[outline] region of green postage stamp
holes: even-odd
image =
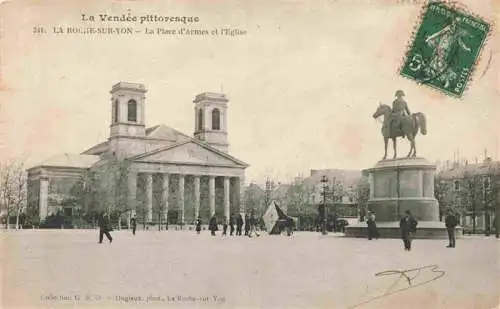
[[[490,24],[478,17],[454,6],[450,6],[441,2],[431,2],[426,7],[416,33],[412,42],[400,71],[401,75],[444,92],[455,97],[462,97],[466,88],[483,45],[491,28]]]

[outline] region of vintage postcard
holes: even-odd
[[[500,5],[494,0],[424,1],[396,0],[341,1],[328,0],[230,1],[13,0],[0,3],[0,308],[417,308],[482,309],[499,308],[500,203],[498,14]]]

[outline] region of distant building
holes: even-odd
[[[491,158],[486,158],[483,162],[479,163],[470,164],[466,162],[462,164],[455,163],[448,168],[440,171],[436,176],[435,191],[436,197],[440,203],[441,211],[450,208],[457,210],[460,216],[461,225],[468,230],[472,229],[474,225],[474,216],[475,218],[475,227],[477,231],[492,231],[496,207],[499,207],[500,169],[500,162],[491,160]]]

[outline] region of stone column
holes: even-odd
[[[244,185],[245,179],[242,177],[240,177],[239,180],[239,213],[243,215],[244,215],[245,211],[245,183]]]
[[[196,220],[199,216],[200,202],[200,176],[195,175],[194,178],[194,194],[195,212],[195,218]]]
[[[179,174],[179,189],[178,187],[179,193],[179,205],[180,217],[179,219],[181,226],[184,224],[184,191],[185,181],[185,177],[183,174]]]
[[[136,215],[136,205],[137,185],[137,172],[131,170],[128,176],[128,206],[131,211],[133,215]]]
[[[41,177],[40,180],[40,186],[39,191],[40,189],[39,196],[39,220],[43,220],[47,217],[48,213],[48,199],[49,183],[49,179],[45,177]]]
[[[153,218],[152,199],[152,174],[147,172],[146,177],[146,219],[148,223],[151,223]]]
[[[213,176],[209,176],[209,202],[210,212],[210,216],[213,216],[215,213],[215,177]]]
[[[370,191],[369,192],[370,199],[373,199],[375,195],[375,186],[374,182],[375,180],[372,173],[369,173],[369,187]]]
[[[204,130],[211,130],[212,120],[211,114],[211,110],[208,108],[203,108],[204,118],[204,120],[202,124]]]
[[[169,191],[169,174],[164,173],[162,179],[162,200],[161,198],[162,203],[161,207],[162,207],[164,214],[163,212],[164,219],[164,223],[168,225],[168,211],[169,207],[168,203]]]
[[[229,219],[230,213],[230,178],[226,176],[225,178],[224,176],[224,216]]]
[[[418,192],[419,196],[417,197],[424,197],[424,171],[421,169],[419,169],[418,172]]]

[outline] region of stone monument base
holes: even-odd
[[[421,239],[448,239],[447,230],[443,222],[437,221],[418,221],[417,232],[414,238]],[[399,222],[377,222],[377,227],[380,234],[380,238],[401,238],[401,234],[399,226]],[[366,222],[360,222],[353,225],[345,226],[345,233],[346,237],[358,237],[367,238],[368,235]],[[456,237],[459,237],[463,235],[463,231],[462,227],[456,227]]]

